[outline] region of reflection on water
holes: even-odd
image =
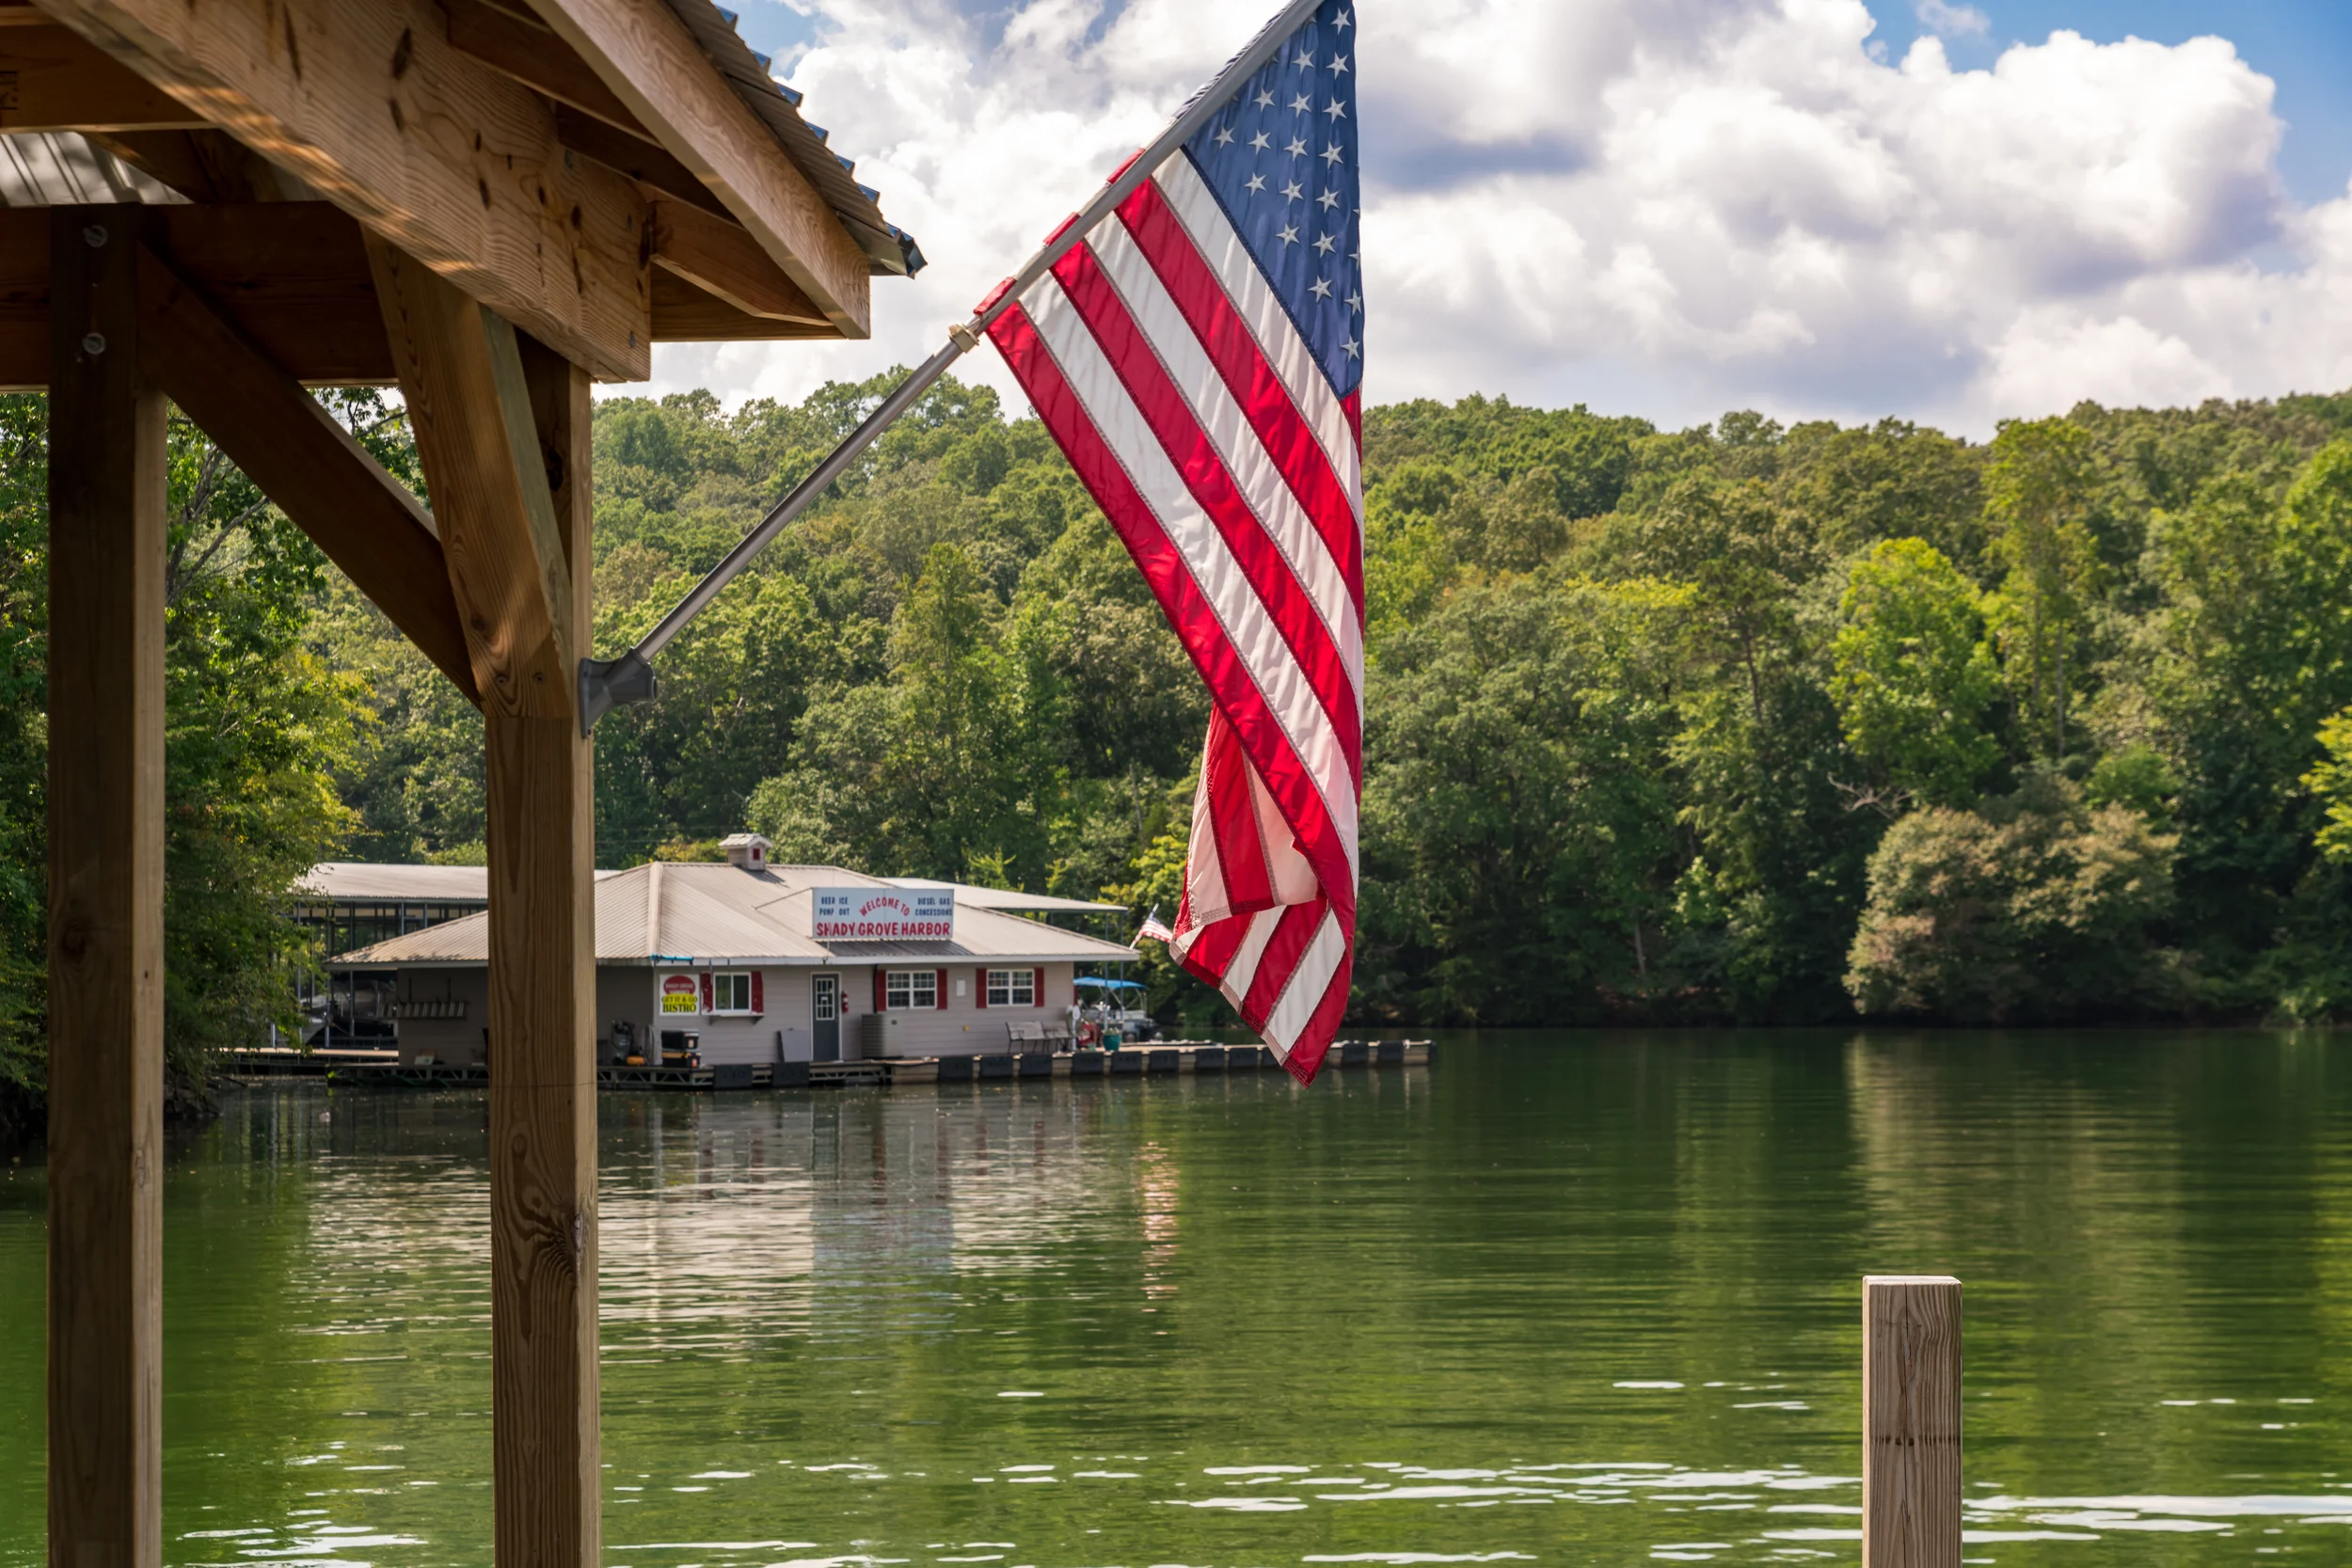
[[[2270,1555],[2352,1560],[2345,1355],[2352,1343],[2352,1077],[2324,1035],[1895,1036],[1648,1033],[1451,1040],[1438,1069],[1335,1073],[1302,1094],[1278,1075],[691,1098],[607,1096],[601,1138],[607,1562],[629,1568],[792,1564],[1189,1564],[1851,1560],[1857,1537],[1858,1275],[1950,1270],[1967,1279],[1968,1557],[2010,1564],[2215,1564]],[[488,1563],[486,1190],[482,1099],[294,1087],[235,1098],[221,1121],[175,1145],[167,1189],[167,1560],[194,1565]],[[37,1155],[1,1174],[0,1565],[40,1561],[41,1173]]]

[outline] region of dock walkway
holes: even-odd
[[[1279,1065],[1264,1047],[1175,1040],[1111,1051],[1004,1053],[940,1057],[876,1058],[822,1063],[739,1063],[691,1068],[598,1066],[599,1087],[617,1089],[726,1090],[774,1087],[925,1085],[1014,1080],[1205,1074],[1276,1069]],[[222,1075],[238,1082],[287,1077],[323,1078],[340,1085],[435,1088],[487,1085],[491,1071],[486,1064],[444,1064],[420,1058],[403,1062],[399,1051],[265,1049],[231,1053],[222,1062]],[[1336,1041],[1325,1062],[1327,1068],[1427,1066],[1435,1059],[1433,1041],[1397,1039]]]

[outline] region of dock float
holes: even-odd
[[[1261,1046],[1178,1040],[1114,1051],[999,1053],[937,1057],[868,1058],[832,1062],[735,1063],[691,1067],[600,1065],[596,1072],[599,1088],[709,1091],[779,1087],[882,1086],[1133,1076],[1198,1075],[1279,1069],[1272,1053]],[[492,1071],[486,1063],[447,1064],[421,1058],[403,1061],[398,1051],[295,1051],[278,1049],[229,1053],[220,1069],[231,1081],[249,1082],[283,1077],[322,1077],[338,1085],[437,1088],[486,1086]],[[1325,1062],[1326,1069],[1431,1065],[1437,1053],[1434,1041],[1395,1039],[1336,1041]]]

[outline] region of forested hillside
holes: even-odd
[[[1379,407],[1367,414],[1370,679],[1359,1016],[1389,1022],[1822,1021],[1865,1013],[1962,1021],[2338,1015],[2352,1006],[2352,865],[2351,700],[2352,397],[2120,413],[2088,405],[1975,445],[1899,421],[1849,429],[1737,414],[1694,431],[1479,399]],[[748,824],[789,857],[1173,907],[1205,700],[1121,548],[1033,420],[1007,420],[991,392],[945,383],[663,657],[661,703],[610,717],[598,732],[599,863],[696,856]],[[172,681],[174,1031],[195,1048],[255,1025],[294,942],[268,915],[275,888],[308,857],[478,860],[483,837],[479,719],[194,434],[175,432]],[[889,377],[727,413],[709,395],[602,401],[596,412],[598,648],[624,647],[887,389]],[[0,399],[7,577],[0,584],[0,1008],[11,1022],[0,1076],[32,1071],[41,962],[41,403]],[[361,393],[336,401],[382,457],[414,479],[399,411]],[[1213,1001],[1159,968],[1163,1005],[1213,1017]]]

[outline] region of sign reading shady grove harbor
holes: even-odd
[[[864,887],[814,890],[813,936],[817,941],[927,941],[950,939],[953,935],[954,897],[952,889],[914,889]]]

